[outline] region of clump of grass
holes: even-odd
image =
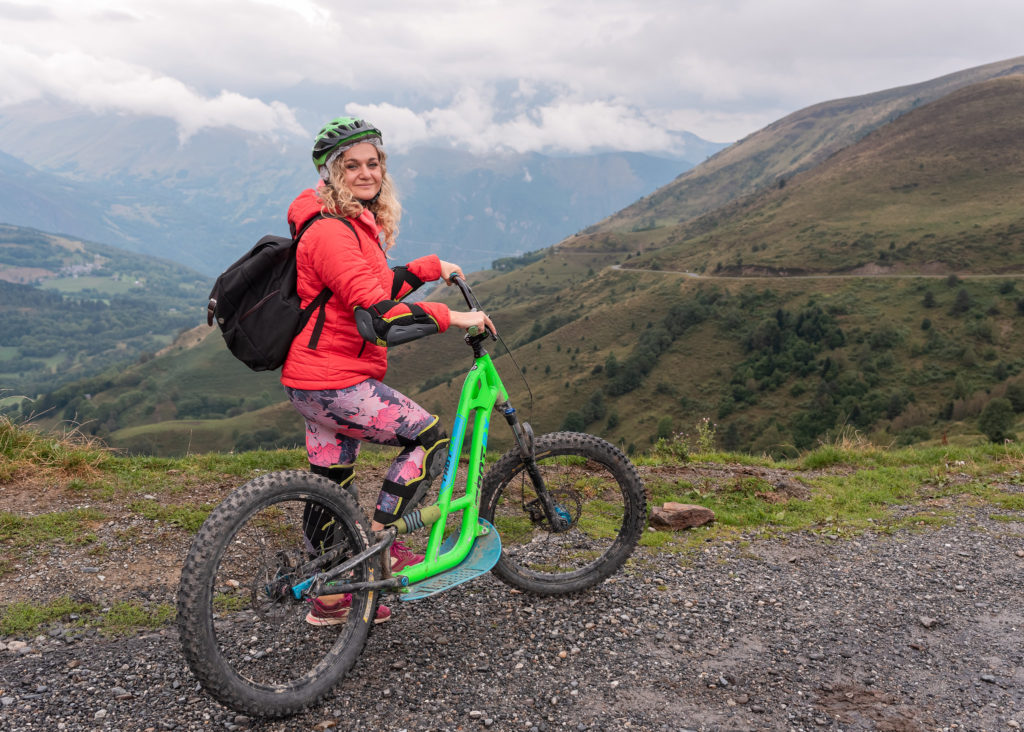
[[[857,431],[850,428],[843,428],[833,438],[831,442],[823,442],[816,448],[800,457],[797,462],[801,468],[811,470],[818,470],[853,461],[860,462],[869,461],[886,451],[872,443]]]
[[[85,435],[76,429],[69,429],[60,434],[45,434],[25,425],[17,424],[9,416],[0,415],[0,483],[8,483],[27,471],[54,470],[70,475],[83,475],[90,474],[101,468],[109,457],[109,451],[96,439]]]

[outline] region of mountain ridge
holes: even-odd
[[[1024,72],[1024,56],[952,73],[935,79],[858,96],[823,102],[796,111],[772,123],[719,152],[657,191],[588,228],[586,233],[604,233],[627,230],[644,221],[665,219],[678,222],[700,215],[818,163],[882,125],[916,107],[978,81]]]
[[[632,266],[657,266],[704,271],[790,273],[850,271],[873,264],[885,268],[899,267],[902,271],[928,265],[931,271],[1011,272],[1024,266],[1024,251],[1010,247],[997,258],[973,253],[971,244],[987,237],[1010,238],[1024,226],[1024,217],[1013,207],[1024,175],[1024,157],[1017,142],[1024,134],[1018,111],[1024,102],[1023,74],[993,79],[963,88],[903,115],[828,158],[815,168],[793,175],[785,186],[777,186],[731,203],[711,215],[666,228],[654,242],[656,251],[635,259]],[[914,231],[900,232],[902,219],[914,218]],[[760,244],[765,239],[778,242],[769,252]],[[815,216],[828,223],[807,222]]]
[[[265,233],[286,233],[286,209],[295,195],[318,180],[309,159],[308,142],[294,138],[271,139],[229,130],[204,130],[181,143],[170,120],[92,114],[50,102],[30,104],[0,110],[0,150],[25,167],[7,174],[0,158],[0,191],[13,193],[0,199],[0,221],[104,241],[138,252],[171,257],[209,276],[219,273]],[[442,148],[422,148],[389,156],[406,213],[400,243],[411,259],[439,249],[448,260],[461,256],[470,269],[486,268],[495,259],[547,246],[668,182],[693,163],[637,153],[597,153],[587,156],[558,156],[537,154],[480,156]],[[628,174],[595,176],[586,167],[611,160]],[[690,147],[699,158],[723,147],[694,138]],[[56,191],[72,191],[74,202],[62,207]],[[462,227],[468,227],[475,246],[465,246]]]

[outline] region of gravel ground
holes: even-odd
[[[200,691],[184,664],[173,628],[114,640],[57,626],[35,640],[0,639],[0,730],[291,730],[295,729],[440,730],[1020,730],[1024,722],[1024,519],[1008,521],[968,502],[958,502],[953,525],[846,539],[810,534],[711,543],[691,555],[640,551],[623,574],[573,599],[539,599],[516,593],[489,575],[426,601],[393,604],[394,619],[376,628],[357,667],[322,705],[286,721],[248,719],[218,705]]]

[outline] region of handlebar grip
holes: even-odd
[[[476,336],[480,331],[480,327],[473,325],[475,326],[470,326],[467,330],[468,336]]]

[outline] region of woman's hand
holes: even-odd
[[[489,317],[483,311],[450,311],[450,326],[466,329],[475,326],[479,329],[486,328],[491,334],[496,336],[497,332],[495,327]]]
[[[456,264],[440,260],[441,271],[442,277],[450,287],[453,283],[451,278],[453,274],[458,274],[460,278],[466,279],[460,266]]]

